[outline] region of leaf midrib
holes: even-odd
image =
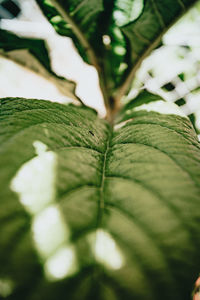
[[[97,226],[97,228],[100,228],[102,224],[103,215],[105,207],[105,201],[104,197],[105,187],[106,174],[107,158],[108,153],[111,147],[112,146],[110,146],[113,133],[113,127],[110,127],[110,129],[108,133],[106,146],[103,158],[103,162],[102,173],[100,189],[100,196],[98,208]]]

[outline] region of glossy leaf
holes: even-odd
[[[193,284],[199,272],[200,229],[199,225],[200,217],[199,205],[200,201],[200,147],[190,121],[185,117],[178,115],[175,107],[170,107],[169,113],[159,113],[165,103],[158,99],[154,108],[152,103],[130,108],[118,117],[118,121],[113,128],[105,121],[100,119],[94,111],[84,107],[66,106],[45,101],[7,98],[1,100],[0,111],[0,263],[0,289],[11,283],[10,292],[4,299],[24,300],[87,299],[107,300],[122,299],[155,300],[184,300],[189,299]]]
[[[84,43],[84,40],[92,45],[97,48],[100,43],[97,33],[100,29],[98,27],[98,20],[103,11],[103,1],[101,0],[78,1],[74,0],[66,1],[59,0],[59,1],[51,1],[36,0],[45,15],[58,33],[62,35],[71,37],[74,41],[76,46],[80,53],[86,61],[92,63],[88,54],[87,44],[81,44]]]
[[[163,1],[157,0],[144,0],[144,6],[142,12],[137,19],[133,21],[122,26],[121,29],[125,36],[127,40],[129,47],[129,59],[127,73],[127,77],[126,81],[122,83],[121,89],[121,97],[125,91],[126,92],[137,70],[140,66],[143,60],[156,48],[161,44],[162,38],[164,34],[196,1],[194,0],[179,0],[175,1],[167,0]]]
[[[44,14],[59,34],[66,36],[71,37],[77,49],[84,60],[86,62],[94,65],[99,73],[101,85],[105,85],[106,93],[110,94],[112,89],[114,88],[119,80],[118,76],[120,63],[122,62],[122,55],[116,55],[113,49],[119,46],[123,46],[123,51],[125,51],[125,42],[120,31],[119,30],[116,34],[114,21],[112,16],[114,4],[114,0],[106,1],[101,0],[77,1],[72,0],[68,1],[52,1],[36,0]],[[107,42],[104,40],[107,38]]]
[[[75,94],[75,83],[64,78],[65,77],[58,76],[52,71],[50,58],[48,53],[48,49],[44,40],[27,38],[23,38],[16,35],[10,32],[0,29],[0,55],[10,59],[19,64],[42,76],[50,81],[57,86],[58,90],[63,94],[71,99],[78,100]]]
[[[59,34],[71,37],[83,59],[96,67],[99,73],[101,85],[105,85],[104,89],[109,96],[122,97],[129,87],[134,74],[144,58],[154,49],[160,44],[163,35],[168,29],[179,17],[185,13],[190,6],[196,2],[195,0],[163,0],[165,1],[155,0],[146,1],[138,0],[121,0],[99,1],[95,0],[85,1],[77,1],[71,0],[67,1],[61,0],[36,0],[45,15]],[[119,87],[119,91],[115,92],[117,87]]]

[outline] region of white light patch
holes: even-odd
[[[121,268],[124,264],[124,258],[121,252],[116,243],[112,237],[109,233],[103,230],[97,230],[96,235],[95,245],[93,250],[94,250],[95,257],[98,262],[102,264],[111,269],[112,269],[116,270]]]
[[[75,273],[77,270],[77,264],[76,260],[75,251],[73,247],[71,246],[72,247],[67,246],[69,247],[64,247],[60,249],[52,256],[46,261],[45,266],[45,272],[47,277],[51,280],[60,280]]]
[[[181,111],[177,105],[173,103],[161,100],[157,100],[159,101],[154,101],[150,103],[141,105],[142,106],[135,107],[133,111],[136,111],[145,110],[149,112],[152,111],[157,112],[163,114],[172,114],[181,116],[187,118],[185,114]]]
[[[35,146],[35,151],[37,155],[41,155],[46,152],[48,148],[47,145],[46,145],[40,141],[34,141],[33,144],[34,148]]]
[[[61,16],[57,15],[51,18],[51,22],[56,24],[61,22],[62,20]]]
[[[102,35],[104,36],[102,37],[104,45],[110,45],[111,41],[111,40],[110,36],[106,35]]]
[[[17,173],[11,183],[11,189],[17,193],[22,204],[32,217],[32,226],[33,238],[38,254],[44,263],[45,274],[49,273],[52,280],[57,280],[71,274],[75,261],[75,251],[68,247],[69,243],[70,231],[63,219],[59,207],[55,201],[56,191],[55,185],[57,156],[53,151],[47,151],[47,146],[38,140],[33,143],[37,156],[23,165]]]
[[[195,123],[195,124],[198,130],[200,130],[200,110],[197,110],[195,113],[195,118],[196,116],[195,120],[196,118]]]
[[[0,278],[0,297],[6,298],[8,296],[12,294],[14,285],[12,281],[8,279],[4,279]]]
[[[125,63],[121,63],[119,67],[119,72],[121,73],[127,69],[128,65]]]
[[[61,215],[58,208],[57,209],[56,205],[50,205],[34,218],[33,225],[33,230],[35,243],[38,250],[40,254],[44,259],[50,256],[57,248],[65,243],[69,238],[69,231],[64,222],[62,219]]]
[[[130,6],[130,4],[126,4],[126,1],[124,1],[116,0],[115,6],[119,8],[119,10],[115,10],[113,16],[117,25],[120,27],[126,24],[135,20],[141,13],[144,5],[143,0],[134,0]]]
[[[114,52],[119,55],[121,55],[121,56],[125,54],[126,52],[125,48],[121,46],[117,46],[114,48]]]
[[[17,173],[11,183],[11,189],[19,194],[20,201],[31,214],[34,214],[38,212],[50,203],[55,199],[55,174],[56,162],[57,158],[55,153],[51,151],[46,151],[48,146],[36,140],[33,144],[35,147],[36,152],[38,156],[32,159],[23,165]]]
[[[123,11],[115,10],[113,15],[116,22],[118,26],[121,26],[125,24],[126,20],[126,18],[125,18],[123,13],[121,12]]]
[[[129,119],[118,124],[114,125],[114,131],[116,131],[123,127],[128,123],[134,119],[132,118],[130,119]]]

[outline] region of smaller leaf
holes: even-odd
[[[75,94],[75,90],[76,84],[72,81],[70,81],[63,77],[57,75],[52,71],[50,58],[48,53],[48,49],[46,45],[44,40],[39,39],[23,38],[5,30],[0,29],[0,55],[12,60],[17,63],[31,70],[49,80],[56,85],[59,91],[66,96],[74,100],[78,100],[78,98]]]
[[[129,63],[129,67],[126,73],[126,79],[119,88],[118,97],[122,97],[124,93],[126,93],[137,70],[140,66],[143,60],[155,49],[160,46],[163,36],[170,27],[197,1],[193,0],[162,0],[164,1],[156,0],[146,0],[141,14],[134,20],[122,26],[121,29],[126,39],[128,46]]]
[[[125,112],[126,110],[134,108],[141,105],[151,103],[151,102],[160,100],[162,98],[159,95],[153,94],[147,91],[148,90],[143,90],[138,96],[131,101],[126,104],[123,109],[124,109]]]
[[[73,1],[75,0],[67,1],[58,0],[54,1],[48,0],[49,1],[40,0],[36,0],[42,11],[48,20],[52,25],[58,34],[72,38],[73,41],[80,55],[81,55],[85,62],[93,64],[87,52],[88,51],[87,47],[91,45],[98,48],[99,44],[99,37],[97,37],[98,23],[97,25],[98,18],[101,13],[103,9],[102,4],[102,0],[90,1]],[[64,15],[59,12],[61,11],[57,9],[57,5],[64,13]],[[86,46],[85,42],[88,44]]]
[[[127,104],[123,106],[116,119],[116,123],[118,123],[127,120],[125,119],[130,118],[130,114],[135,108],[144,104],[147,104],[152,102],[161,100],[164,101],[159,95],[153,94],[149,92],[146,90],[142,90],[136,97],[130,100]],[[128,117],[127,116],[128,114]]]

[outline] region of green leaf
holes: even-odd
[[[118,75],[119,66],[122,59],[122,55],[115,55],[113,51],[114,47],[124,45],[125,43],[122,35],[119,30],[117,34],[113,32],[115,28],[112,16],[114,1],[112,0],[108,1],[98,0],[81,1],[73,0],[66,1],[58,0],[36,0],[44,14],[57,32],[61,35],[71,37],[79,53],[86,62],[95,66],[99,74],[100,82],[105,98],[106,98],[110,95],[111,91],[119,80]],[[103,38],[105,35],[109,40],[109,45],[105,46],[103,42]],[[113,35],[110,46],[110,34]]]
[[[156,101],[161,100],[161,97],[159,95],[153,94],[149,92],[146,90],[142,90],[135,98],[129,101],[124,105],[119,113],[122,117],[123,118],[126,114],[126,112],[131,110],[138,106],[142,106],[141,105],[150,103]]]
[[[60,0],[56,1],[52,0],[36,0],[45,15],[58,33],[62,35],[71,37],[73,40],[78,50],[86,62],[94,63],[90,59],[90,49],[88,49],[90,42],[97,50],[100,42],[99,37],[95,34],[99,33],[98,20],[103,10],[103,1],[101,0],[78,1],[74,0],[64,1]]]
[[[190,298],[190,292],[199,271],[200,259],[199,253],[200,245],[200,213],[199,209],[200,197],[200,147],[190,121],[185,117],[178,115],[174,107],[162,114],[155,111],[162,111],[164,103],[160,100],[154,102],[155,108],[149,103],[127,109],[113,128],[106,122],[100,119],[94,111],[84,107],[66,106],[46,101],[7,98],[1,100],[0,105],[0,281],[0,294],[9,300],[76,299],[118,300],[122,299],[155,300],[185,300]]]
[[[128,89],[135,73],[144,58],[161,43],[162,36],[177,19],[187,11],[197,0],[163,0],[165,1],[156,0],[144,1],[144,6],[142,0],[115,0],[106,1],[100,0],[78,1],[70,0],[66,1],[62,0],[36,0],[45,15],[59,34],[71,37],[83,59],[96,67],[99,73],[101,86],[104,94],[109,97],[114,94],[114,97],[121,98]],[[117,86],[119,88],[116,93]]]
[[[193,0],[166,0],[162,1],[158,0],[144,0],[144,7],[142,12],[137,19],[121,27],[121,29],[124,34],[125,35],[129,45],[129,61],[127,73],[127,77],[126,82],[122,83],[121,90],[122,95],[126,91],[132,80],[137,70],[141,64],[145,57],[147,57],[151,52],[154,49],[160,45],[162,38],[164,34],[177,20],[179,18],[197,1]]]
[[[51,64],[48,52],[48,49],[44,40],[39,39],[23,38],[16,35],[10,32],[0,29],[0,55],[4,56],[40,75],[49,80],[54,84],[55,84],[60,92],[71,99],[78,100],[78,98],[75,94],[75,87],[76,87],[75,83],[64,78],[65,77],[58,76],[53,72],[51,68]]]
[[[95,66],[99,74],[101,86],[105,97],[112,94],[116,86],[118,86],[127,67],[126,62],[126,43],[122,33],[116,25],[114,15],[116,3],[112,0],[108,1],[99,0],[81,1],[77,1],[71,0],[67,1],[57,0],[37,0],[38,4],[49,21],[58,33],[65,36],[71,37],[77,49],[85,62],[92,64]]]

